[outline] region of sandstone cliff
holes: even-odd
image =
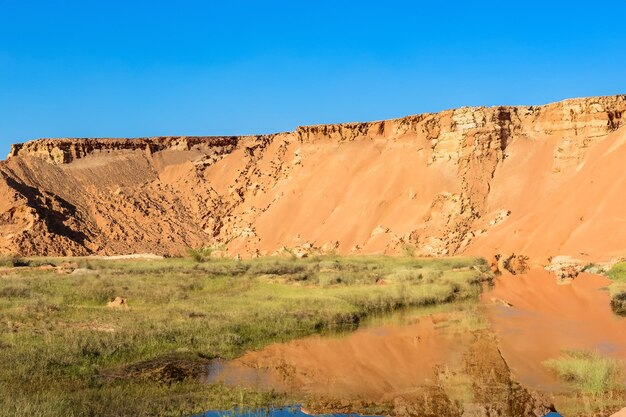
[[[621,208],[626,185],[623,163],[626,156],[624,118],[626,95],[568,100],[543,106],[465,108],[378,122],[299,127],[291,133],[237,137],[171,137],[132,139],[43,139],[13,146],[8,159],[0,163],[0,252],[39,255],[121,254],[143,252],[178,255],[188,247],[222,244],[234,255],[272,254],[284,247],[300,251],[350,253],[396,253],[409,250],[421,255],[520,253],[540,260],[561,253],[595,261],[626,254],[626,215]]]

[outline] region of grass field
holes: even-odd
[[[564,415],[582,416],[591,415],[608,415],[624,406],[624,387],[622,381],[623,367],[620,362],[595,351],[570,350],[562,352],[558,358],[545,361],[544,365],[552,370],[558,378],[568,384],[572,391],[560,405],[559,411]]]
[[[244,261],[176,259],[145,261],[122,261],[83,259],[0,259],[0,416],[143,416],[188,415],[210,409],[226,409],[238,406],[282,405],[288,400],[277,393],[248,391],[201,383],[198,378],[211,358],[234,358],[251,349],[312,334],[355,329],[364,318],[410,307],[426,306],[477,299],[482,281],[488,277],[486,262],[471,258],[428,259],[375,257],[322,257],[306,259],[264,258]],[[110,308],[105,305],[115,297],[125,297],[129,308]]]
[[[558,377],[563,380],[572,383],[578,390],[597,399],[607,392],[621,388],[621,384],[619,379],[621,370],[620,364],[615,360],[604,356],[597,352],[578,351],[577,350],[563,352],[559,358],[546,361],[545,365],[555,371]]]

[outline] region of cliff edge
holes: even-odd
[[[13,146],[8,158],[0,165],[0,252],[27,255],[64,255],[152,253],[171,255],[182,253],[189,247],[220,245],[231,255],[249,256],[271,254],[284,250],[300,253],[397,253],[410,251],[417,255],[436,256],[458,254],[521,254],[541,261],[559,253],[597,262],[626,254],[626,233],[619,233],[626,217],[621,207],[626,186],[626,175],[622,167],[626,156],[625,95],[567,100],[542,106],[472,107],[382,121],[299,127],[293,132],[254,136],[194,137],[165,137],[130,139],[42,139]]]

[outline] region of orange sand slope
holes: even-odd
[[[626,158],[626,132],[621,115],[626,111],[626,96],[621,96],[574,99],[538,107],[464,108],[379,122],[301,127],[290,133],[241,137],[178,137],[131,139],[47,139],[14,146],[8,159],[0,164],[0,252],[28,255],[63,255],[147,253],[177,254],[189,247],[223,244],[231,255],[272,254],[284,247],[296,252],[395,253],[414,246],[418,255],[481,254],[523,254],[540,261],[552,255],[569,255],[586,260],[601,261],[626,253],[626,211],[621,210],[626,183],[623,162]]]

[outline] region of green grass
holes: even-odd
[[[622,383],[623,367],[621,363],[616,360],[605,356],[597,352],[572,350],[563,352],[558,358],[545,361],[544,365],[554,371],[559,379],[571,385],[572,391],[566,393],[559,411],[564,415],[582,416],[593,415],[608,415],[624,406],[624,387]],[[556,395],[562,397],[564,393]]]
[[[297,260],[272,258],[239,261],[218,259],[167,259],[159,261],[78,259],[27,259],[19,262],[33,267],[11,268],[0,273],[0,416],[144,416],[187,415],[205,410],[286,403],[286,397],[270,392],[254,392],[200,383],[192,378],[177,380],[125,377],[129,369],[136,369],[149,361],[162,361],[171,358],[192,363],[217,358],[232,359],[251,349],[316,333],[353,330],[366,318],[411,307],[430,306],[477,299],[488,268],[484,260],[469,258],[432,259],[373,257],[336,257],[332,256]],[[117,296],[127,298],[128,310],[106,308],[106,303]],[[59,273],[45,265],[59,266],[69,263],[79,267],[78,274]]]
[[[607,273],[608,276],[613,280],[617,282],[621,282],[626,283],[626,262],[620,262],[613,265],[613,266]]]
[[[544,365],[553,370],[561,380],[571,383],[577,389],[582,393],[597,397],[614,390],[621,388],[620,377],[622,371],[621,366],[618,361],[604,356],[597,352],[579,351],[574,350],[563,352],[559,358],[546,361]]]
[[[205,246],[197,248],[187,248],[187,255],[196,262],[205,262],[209,261],[214,253],[223,251],[224,247],[220,245],[216,246]]]
[[[616,263],[607,273],[607,274],[613,281],[609,288],[611,296],[611,306],[613,311],[617,314],[622,316],[626,316],[626,262]]]

